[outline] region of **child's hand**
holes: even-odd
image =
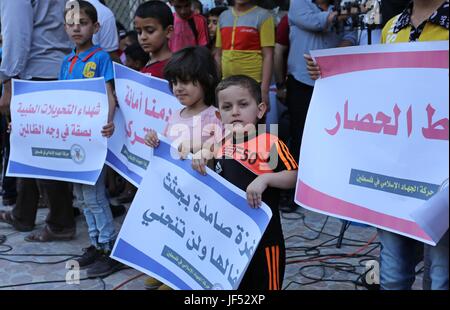
[[[206,175],[206,168],[207,160],[202,158],[203,159],[193,159],[192,162],[192,168],[198,172],[203,175]]]
[[[182,141],[178,146],[178,151],[180,158],[181,159],[185,160],[190,153],[191,153],[190,140],[184,140],[186,141]]]
[[[268,186],[268,183],[266,179],[265,174],[258,176],[254,181],[250,183],[246,190],[247,198],[248,204],[249,202],[250,207],[255,208],[257,208],[261,206],[262,200],[262,195]]]
[[[207,149],[202,149],[193,155],[192,164],[192,168],[200,173],[200,174],[204,175],[208,174],[206,172],[206,167],[207,163],[212,157],[212,152]]]
[[[150,147],[155,148],[157,148],[159,145],[160,141],[159,141],[157,132],[151,129],[150,129],[148,133],[146,134],[145,139],[145,144]]]
[[[102,135],[103,136],[107,138],[111,137],[113,135],[115,127],[113,122],[112,121],[103,126],[101,133]]]

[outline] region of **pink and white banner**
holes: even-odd
[[[442,42],[413,43],[363,46],[315,51],[311,53],[321,68],[322,78],[316,81],[303,136],[299,164],[299,173],[296,191],[296,202],[307,209],[344,219],[364,223],[416,239],[434,246],[448,227],[448,218],[440,220],[433,216],[435,222],[425,224],[410,215],[426,207],[425,202],[439,190],[439,186],[448,178],[449,144],[449,78],[448,41]],[[433,227],[433,234],[424,227]]]
[[[151,148],[145,145],[145,137],[149,130],[152,129],[159,133],[163,133],[169,119],[173,112],[179,109],[181,105],[171,92],[167,81],[140,73],[117,63],[114,63],[115,85],[115,89],[120,109],[116,110],[114,122],[116,127],[114,135],[108,140],[108,151],[106,159],[106,163],[134,186],[138,187],[142,179],[146,172],[152,152]]]

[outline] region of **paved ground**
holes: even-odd
[[[345,233],[341,248],[336,248],[337,238],[342,226],[341,221],[302,209],[298,209],[297,213],[283,213],[283,227],[286,240],[288,264],[286,270],[283,288],[291,290],[343,290],[366,289],[362,286],[355,287],[354,281],[361,281],[362,275],[367,269],[365,265],[367,261],[378,259],[379,251],[375,228],[351,225]],[[68,242],[30,243],[23,240],[26,233],[16,232],[5,224],[0,223],[0,235],[6,235],[7,239],[0,247],[0,289],[33,289],[44,290],[48,289],[69,290],[110,290],[131,279],[127,284],[119,289],[143,290],[143,276],[137,271],[129,268],[121,270],[105,279],[82,280],[79,284],[67,284],[65,280],[67,271],[66,266],[66,261],[75,255],[79,255],[81,248],[88,246],[87,229],[83,217],[78,217],[77,222],[77,235],[75,240]],[[38,213],[37,228],[42,228],[47,209],[40,209]],[[421,273],[413,286],[416,290],[421,288]],[[123,216],[114,220],[118,229],[123,220]],[[48,283],[36,284],[36,282],[59,281]],[[85,278],[85,273],[81,270],[81,278]],[[0,210],[10,209],[0,205]],[[359,257],[350,256],[356,253]]]

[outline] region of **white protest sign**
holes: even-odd
[[[170,91],[167,81],[146,75],[130,69],[122,65],[114,63],[115,81],[115,88],[117,97],[119,104],[119,108],[116,112],[114,122],[116,127],[116,131],[114,135],[108,142],[107,164],[110,166],[135,186],[139,185],[148,166],[151,153],[151,148],[145,145],[144,138],[150,128],[162,134],[166,126],[169,119],[173,112],[181,107],[180,104]]]
[[[423,204],[425,205],[421,208],[418,208],[411,213],[411,216],[428,235],[431,236],[434,241],[438,242],[442,237],[448,229],[449,225],[449,192],[448,181],[446,186],[442,187],[439,191]]]
[[[323,50],[311,52],[321,68],[322,78],[316,81],[302,140],[296,196],[296,203],[314,211],[349,220],[368,224],[431,244],[436,244],[437,233],[431,235],[410,216],[418,209],[426,207],[423,203],[437,192],[440,184],[448,178],[449,140],[449,81],[448,42],[436,42],[380,45]],[[439,232],[446,231],[437,223],[433,223]]]
[[[10,139],[11,147],[7,175],[17,177],[27,177],[68,181],[93,185],[97,181],[105,161],[107,149],[107,139],[101,135],[102,127],[107,123],[108,105],[105,82],[103,78],[77,80],[43,82],[12,80],[12,92],[11,110],[12,126]]]
[[[206,177],[191,169],[191,160],[178,160],[170,153],[175,151],[167,141],[161,141],[160,147],[156,148],[148,169],[121,229],[112,253],[113,258],[156,278],[176,289],[210,290],[215,289],[237,289],[245,271],[272,216],[270,208],[264,204],[258,209],[249,208],[245,193],[209,169]]]

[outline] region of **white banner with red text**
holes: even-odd
[[[92,185],[96,183],[105,162],[107,147],[107,139],[101,135],[102,128],[107,122],[108,102],[104,78],[89,79],[64,81],[47,81],[43,82],[16,80],[12,80],[11,120],[11,134],[10,139],[11,149],[8,165],[7,176],[49,179],[67,181]]]
[[[116,127],[114,136],[108,141],[108,151],[106,163],[136,187],[139,185],[148,167],[152,149],[145,145],[144,138],[148,131],[152,129],[159,133],[163,133],[171,114],[182,106],[172,94],[167,81],[137,72],[122,65],[114,63],[115,83],[115,87],[119,108],[116,110],[114,122]]]
[[[435,228],[436,233],[427,233],[423,223],[419,224],[411,214],[416,214],[418,209],[426,208],[425,202],[437,192],[441,184],[448,178],[449,163],[449,76],[448,41],[442,42],[412,43],[364,46],[314,51],[311,54],[319,65],[322,77],[316,81],[303,135],[299,164],[299,172],[296,193],[296,202],[308,209],[347,220],[364,223],[434,245],[448,228],[448,220],[431,217],[435,221],[425,226]]]

